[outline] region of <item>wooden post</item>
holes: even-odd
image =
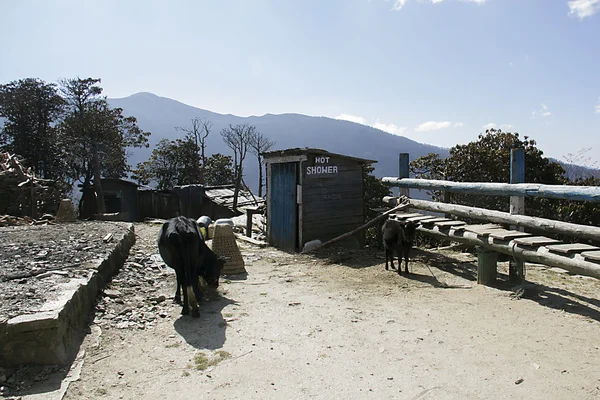
[[[477,284],[488,285],[493,284],[497,278],[497,261],[498,253],[483,247],[477,246],[476,248],[478,260],[477,279]]]
[[[511,184],[524,183],[525,179],[525,159],[524,150],[521,148],[511,149],[510,182]],[[517,283],[522,282],[524,278],[525,269],[523,261],[516,260],[512,259],[509,264],[509,281]],[[525,198],[522,196],[510,196],[510,214],[515,215],[525,215]],[[524,229],[517,226],[511,226],[511,229],[524,231]]]
[[[443,202],[447,204],[449,204],[451,199],[450,196],[450,192],[448,191],[444,191],[444,197]],[[449,213],[445,213],[444,217],[448,219],[451,219],[452,217],[453,216]]]
[[[251,238],[252,236],[252,232],[253,220],[252,218],[254,214],[258,212],[258,208],[254,208],[248,207],[246,210],[247,221],[246,222],[246,236]]]
[[[409,153],[399,153],[399,176],[398,174],[399,179],[409,178]],[[399,196],[404,196],[409,197],[410,192],[408,188],[399,188]]]

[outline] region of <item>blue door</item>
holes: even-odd
[[[297,163],[283,163],[271,164],[269,200],[269,219],[270,232],[269,243],[273,246],[286,250],[294,251],[297,247],[297,206],[296,201],[297,167]]]

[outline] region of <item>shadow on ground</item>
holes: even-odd
[[[245,273],[231,274],[224,274],[221,276],[221,280],[240,281],[244,281],[248,279],[248,275],[247,272],[243,272]]]
[[[174,323],[174,328],[182,337],[187,343],[197,349],[203,349],[214,350],[222,348],[226,338],[226,333],[227,323],[222,314],[222,310],[228,305],[235,304],[235,301],[223,296],[219,295],[210,300],[204,300],[200,305],[200,317],[196,318],[189,316],[180,316]]]
[[[577,314],[594,320],[600,322],[600,300],[571,292],[564,289],[552,287],[542,284],[528,283],[525,287],[522,298],[534,301],[541,305],[551,308],[561,310],[568,313]]]
[[[43,395],[47,394],[52,398],[61,388],[64,384],[63,390],[67,390],[65,380],[70,374],[70,368],[79,362],[78,354],[80,346],[82,345],[85,335],[91,332],[89,326],[79,332],[80,333],[71,345],[71,350],[69,360],[66,365],[26,365],[11,369],[4,369],[3,374],[8,379],[0,384],[3,388],[0,394],[0,399],[5,397],[18,399],[22,396]]]
[[[373,267],[382,263],[381,256],[378,256],[378,253],[384,254],[373,249],[363,249],[359,250],[349,249],[345,249],[336,247],[322,249],[310,254],[311,256],[327,264],[337,264],[356,269]]]
[[[469,281],[477,281],[477,267],[476,262],[461,260],[458,258],[451,257],[447,255],[420,249],[413,249],[413,254],[412,261],[419,262],[430,267],[434,267],[440,270],[460,277]]]
[[[534,282],[527,282],[521,286],[509,281],[509,275],[499,270],[496,283],[490,286],[506,292],[510,292],[515,299],[522,298],[534,301],[543,306],[586,317],[600,322],[600,300],[562,288],[554,287],[544,283]],[[418,262],[433,269],[431,274],[415,274],[411,268],[411,275],[402,274],[406,278],[442,288],[448,287],[438,275],[436,269],[462,278],[472,282],[477,282],[477,260],[465,261],[442,254],[426,250],[414,249],[410,262]]]

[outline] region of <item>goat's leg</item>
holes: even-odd
[[[385,248],[385,269],[388,270],[389,270],[388,266],[389,252],[388,248],[386,246]]]
[[[405,266],[405,270],[406,274],[410,274],[408,266],[409,262],[409,254],[410,248],[405,248],[404,250],[403,248],[403,253]]]
[[[394,260],[394,253],[393,249],[387,248],[386,249],[386,271],[388,268],[387,269],[388,258],[391,268],[391,270],[395,270],[396,269],[393,262]]]

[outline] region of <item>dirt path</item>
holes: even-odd
[[[113,299],[102,305],[101,330],[94,326],[86,342],[86,352],[80,379],[70,385],[65,399],[99,398],[104,399],[272,399],[364,399],[585,399],[600,398],[600,306],[598,281],[530,267],[527,278],[539,285],[525,292],[529,298],[513,299],[510,291],[479,286],[474,283],[473,257],[452,252],[452,259],[440,254],[420,252],[412,267],[413,275],[410,279],[384,270],[381,259],[364,252],[333,254],[329,260],[240,245],[246,259],[247,279],[223,279],[218,296],[202,303],[200,319],[179,316],[180,307],[170,302],[174,289],[174,274],[149,263],[156,251],[154,241],[158,226],[137,225],[138,242],[136,249],[139,268],[149,276],[130,292],[132,282],[119,276],[113,286]],[[117,313],[130,305],[141,311],[132,316],[132,311]],[[451,286],[465,286],[471,288],[441,288],[440,281]],[[423,261],[433,266],[434,279]],[[144,313],[154,307],[154,319]],[[127,314],[137,321],[122,320]]]

